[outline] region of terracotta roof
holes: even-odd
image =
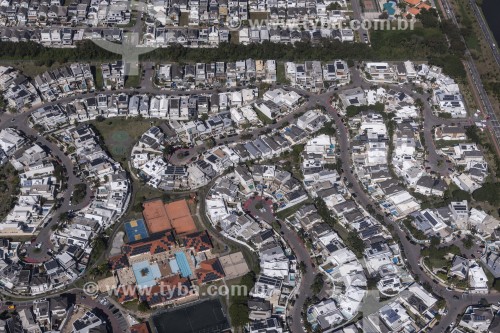
[[[177,247],[174,236],[171,230],[167,230],[169,231],[152,234],[149,238],[130,243],[123,246],[123,250],[128,257],[129,257],[146,253],[150,253],[152,255],[169,251],[171,249]]]
[[[143,212],[144,219],[150,233],[155,233],[167,230],[172,228],[172,226],[166,212],[165,207],[161,199],[150,201],[144,203],[143,206],[144,209]]]
[[[194,248],[196,252],[201,252],[209,250],[213,248],[213,244],[212,243],[209,235],[207,231],[201,231],[199,232],[191,233],[184,236],[182,240],[185,247],[190,248]]]
[[[422,1],[420,0],[403,0],[408,4],[414,6],[420,3]]]
[[[196,275],[198,279],[199,283],[206,283],[217,280],[222,279],[225,275],[221,264],[218,258],[207,260],[200,263],[200,268],[196,270]]]
[[[116,288],[116,290],[117,300],[122,304],[127,302],[132,301],[138,298],[136,292],[136,287],[133,283],[132,285],[122,285]]]
[[[130,327],[130,332],[133,333],[149,333],[151,332],[149,328],[149,326],[147,322],[143,322],[143,323],[136,324]]]
[[[109,258],[108,262],[111,269],[113,270],[117,270],[129,266],[129,264],[127,256],[124,254],[120,254]]]
[[[152,306],[184,297],[191,295],[186,293],[186,288],[191,289],[192,284],[188,278],[184,278],[179,275],[173,275],[159,280],[157,284],[150,288],[150,292],[146,293],[142,293],[140,297],[141,301],[146,302],[151,306]]]

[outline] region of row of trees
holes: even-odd
[[[199,62],[232,61],[249,58],[260,59],[272,59],[286,61],[296,61],[313,60],[328,61],[338,58],[355,61],[368,59],[373,60],[428,60],[434,63],[449,63],[444,60],[446,54],[454,55],[459,53],[456,46],[449,48],[443,32],[446,28],[448,35],[459,31],[447,22],[442,22],[439,27],[431,27],[435,24],[430,22],[429,27],[410,30],[389,30],[372,32],[372,48],[363,43],[342,43],[336,40],[324,39],[315,45],[309,42],[298,42],[293,45],[268,42],[248,45],[223,43],[216,48],[201,49],[184,47],[180,45],[172,45],[167,48],[160,48],[141,56],[141,60],[180,62]],[[35,60],[38,65],[51,65],[56,62],[63,63],[78,61],[90,61],[117,60],[121,56],[105,50],[90,41],[83,41],[78,43],[76,48],[53,49],[31,42],[0,42],[0,59],[17,60]],[[450,38],[452,44],[460,38],[454,39]]]

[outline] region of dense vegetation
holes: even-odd
[[[17,196],[19,193],[19,181],[18,173],[15,169],[9,162],[0,167],[0,221],[7,215],[17,202]]]
[[[229,313],[231,320],[231,325],[234,327],[242,327],[249,322],[249,314],[248,303],[249,295],[239,295],[235,294],[230,296],[230,300]],[[255,283],[255,272],[249,272],[241,278],[240,286],[246,286],[248,293],[252,289]]]
[[[80,203],[85,199],[87,191],[87,187],[85,183],[78,183],[80,184],[76,184],[75,187],[74,191],[72,195],[72,200],[71,200],[73,205],[76,205]]]
[[[420,16],[423,27],[416,27],[412,30],[380,30],[371,32],[372,47],[362,43],[344,43],[334,40],[325,39],[314,45],[309,42],[298,42],[293,45],[268,42],[248,45],[225,43],[216,48],[205,48],[201,49],[184,47],[180,45],[173,45],[166,48],[160,48],[141,56],[142,60],[166,61],[175,62],[193,62],[232,61],[249,58],[260,59],[272,59],[286,61],[295,61],[314,60],[327,61],[340,58],[352,61],[369,59],[374,60],[417,60],[426,61],[444,67],[445,72],[456,77],[463,77],[465,73],[460,60],[464,50],[464,46],[459,37],[460,31],[449,21],[438,22],[435,11],[424,12]],[[76,48],[66,48],[62,49],[46,48],[39,44],[31,42],[0,42],[0,59],[27,60],[35,60],[41,65],[50,65],[55,62],[62,63],[76,61],[98,61],[120,59],[119,55],[108,52],[90,41],[84,41],[78,43]],[[445,34],[449,36],[449,46]]]
[[[482,187],[473,192],[473,198],[477,201],[484,201],[488,202],[492,205],[496,206],[500,204],[500,183],[485,183]]]

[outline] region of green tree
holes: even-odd
[[[473,247],[474,243],[474,239],[472,235],[468,234],[463,240],[463,246],[467,249],[471,249]]]
[[[347,239],[349,246],[350,249],[355,253],[358,258],[362,258],[365,247],[364,243],[357,233],[354,231],[350,231],[348,235],[348,239]]]
[[[138,310],[141,312],[146,312],[150,310],[150,305],[149,307],[148,303],[144,302],[140,302],[138,305]]]
[[[477,201],[485,201],[490,203],[491,204],[496,206],[500,204],[500,183],[485,183],[482,187],[473,192],[473,198]]]

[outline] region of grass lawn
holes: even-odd
[[[122,306],[127,309],[133,311],[138,311],[138,306],[139,304],[138,300],[133,300],[128,302],[122,303]]]
[[[90,122],[98,131],[101,135],[104,141],[104,143],[112,158],[119,162],[128,161],[130,157],[131,150],[142,134],[148,130],[152,126],[160,124],[158,120],[135,118],[125,119],[127,118],[116,117],[118,118],[111,118],[100,122],[95,120]],[[123,166],[126,167],[126,162]]]
[[[280,61],[280,62],[277,63],[276,71],[277,77],[276,79],[278,84],[289,84],[289,80],[286,78],[285,67],[285,63]]]
[[[237,31],[230,31],[230,43],[235,44],[239,44],[239,32]]]
[[[469,142],[469,140],[437,140],[436,142],[435,140],[435,145],[438,149],[446,147],[451,147],[464,142]]]
[[[126,88],[135,88],[140,86],[141,82],[141,72],[142,70],[140,66],[138,67],[139,73],[140,74],[131,76],[126,76],[124,86]]]
[[[308,200],[281,211],[275,214],[278,219],[282,219],[282,220],[294,214],[301,208],[307,205],[312,203],[312,200],[308,199]]]
[[[448,267],[451,263],[449,260],[445,259],[445,256],[450,253],[456,255],[460,255],[461,253],[460,249],[455,245],[450,245],[452,246],[438,248],[432,247],[427,248],[422,251],[422,256],[429,257],[425,259],[427,264],[428,264],[429,268],[443,268]]]
[[[465,3],[462,1],[456,1],[458,5],[459,9],[461,24],[466,27],[472,27],[474,19],[470,16],[472,15],[470,11],[470,9],[466,8]],[[472,31],[466,39],[466,43],[469,48],[473,50],[480,51],[480,41],[477,37],[474,32],[475,32],[473,28]]]
[[[103,87],[103,81],[102,70],[100,66],[95,66],[95,78],[96,90],[101,90]]]

